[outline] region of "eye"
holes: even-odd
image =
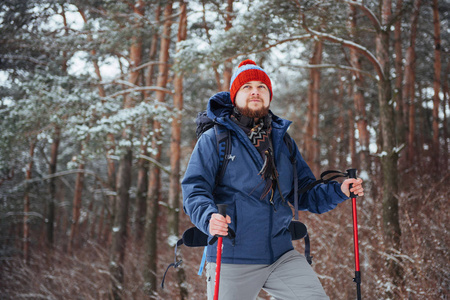
[[[266,86],[265,85],[261,85],[257,88],[264,89],[266,89]]]

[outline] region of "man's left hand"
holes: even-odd
[[[343,181],[341,188],[342,192],[348,197],[350,197],[350,192],[358,196],[363,196],[364,194],[362,184],[363,180],[361,178],[353,179],[355,178],[351,178]],[[352,188],[350,188],[350,185],[353,184]]]

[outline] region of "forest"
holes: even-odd
[[[449,203],[450,195],[449,174],[450,52],[450,2],[443,0],[229,0],[225,1],[187,0],[5,0],[0,3],[0,299],[206,299],[206,276],[197,274],[204,248],[179,247],[175,253],[175,243],[192,224],[183,209],[180,184],[196,141],[196,117],[216,92],[229,90],[231,77],[240,62],[250,58],[267,71],[273,84],[272,113],[293,121],[289,131],[317,179],[324,170],[358,169],[357,175],[364,180],[365,196],[357,198],[362,299],[448,299],[450,295],[450,268]],[[355,299],[352,204],[350,199],[324,215],[300,212],[300,220],[308,226],[314,268],[330,299]],[[168,268],[164,289],[160,285],[167,266],[175,261],[183,260],[179,268]],[[295,249],[303,253],[304,241],[294,241]],[[264,290],[257,299],[273,299]]]

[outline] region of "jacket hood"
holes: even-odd
[[[211,97],[208,102],[207,109],[207,116],[211,119],[219,123],[224,124],[228,122],[225,120],[230,118],[228,117],[232,114],[234,106],[231,101],[230,92],[219,92]],[[269,112],[272,116],[272,126],[276,128],[283,129],[287,130],[291,123],[291,121],[286,120],[279,117],[275,115],[270,111]]]
[[[217,120],[218,117],[222,119],[230,116],[233,110],[233,106],[231,100],[229,92],[219,92],[210,98],[208,102],[207,109],[207,116],[211,119],[219,122],[222,120]]]

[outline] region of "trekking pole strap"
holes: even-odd
[[[305,239],[305,255],[306,259],[311,266],[312,264],[312,258],[313,258],[310,254],[310,242],[309,235],[307,234],[304,239]]]
[[[298,176],[296,168],[296,160],[294,156],[292,156],[291,161],[293,166],[294,176],[294,208],[295,220],[297,220],[299,219],[298,212],[298,200],[299,202],[298,195],[299,195],[298,188]]]
[[[349,173],[345,173],[337,170],[329,170],[325,171],[320,175],[320,179],[313,182],[309,184],[305,187],[298,191],[298,179],[295,179],[299,177],[296,173],[296,169],[294,164],[294,199],[295,219],[298,220],[298,195],[302,194],[308,191],[317,185],[322,184],[326,184],[333,180],[337,178],[341,178],[341,177],[345,178],[349,177]],[[337,174],[326,178],[324,177],[331,174]]]
[[[174,269],[178,268],[182,263],[183,261],[181,260],[177,261],[177,247],[183,244],[183,239],[179,239],[176,244],[174,254],[175,252],[174,261],[174,262],[170,264],[169,265],[166,269],[164,273],[163,278],[161,284],[161,288],[164,289],[164,284],[166,275],[170,267],[174,267]]]
[[[320,175],[320,179],[313,182],[308,185],[299,191],[299,195],[311,189],[317,185],[322,183],[326,184],[335,179],[341,177],[346,178],[350,176],[348,175],[350,174],[335,170],[327,170],[329,171],[325,171]],[[337,174],[330,177],[326,178],[324,177],[331,174]]]
[[[201,262],[199,267],[198,274],[200,276],[201,276],[206,262],[207,254],[207,247],[208,246],[204,247],[204,249]]]
[[[227,236],[223,236],[221,237],[226,237],[230,239],[234,239],[236,236],[235,232],[229,227],[228,230],[228,234]],[[217,241],[219,236],[214,236],[209,242],[209,243],[207,244],[212,245]]]
[[[298,175],[296,171],[295,157],[291,156],[291,161],[293,165],[294,177],[294,219],[297,220],[299,219],[298,214],[298,208],[299,194],[303,194],[317,185],[322,184],[326,184],[331,181],[337,178],[344,177],[344,178],[349,177],[349,173],[345,173],[340,171],[334,170],[329,170],[325,171],[320,175],[320,179],[313,182],[308,185],[299,191],[298,188]],[[312,265],[312,258],[313,258],[310,254],[310,239],[308,234],[304,237],[305,243],[305,256],[309,264]],[[325,179],[325,177],[331,174],[336,174],[332,176]]]

